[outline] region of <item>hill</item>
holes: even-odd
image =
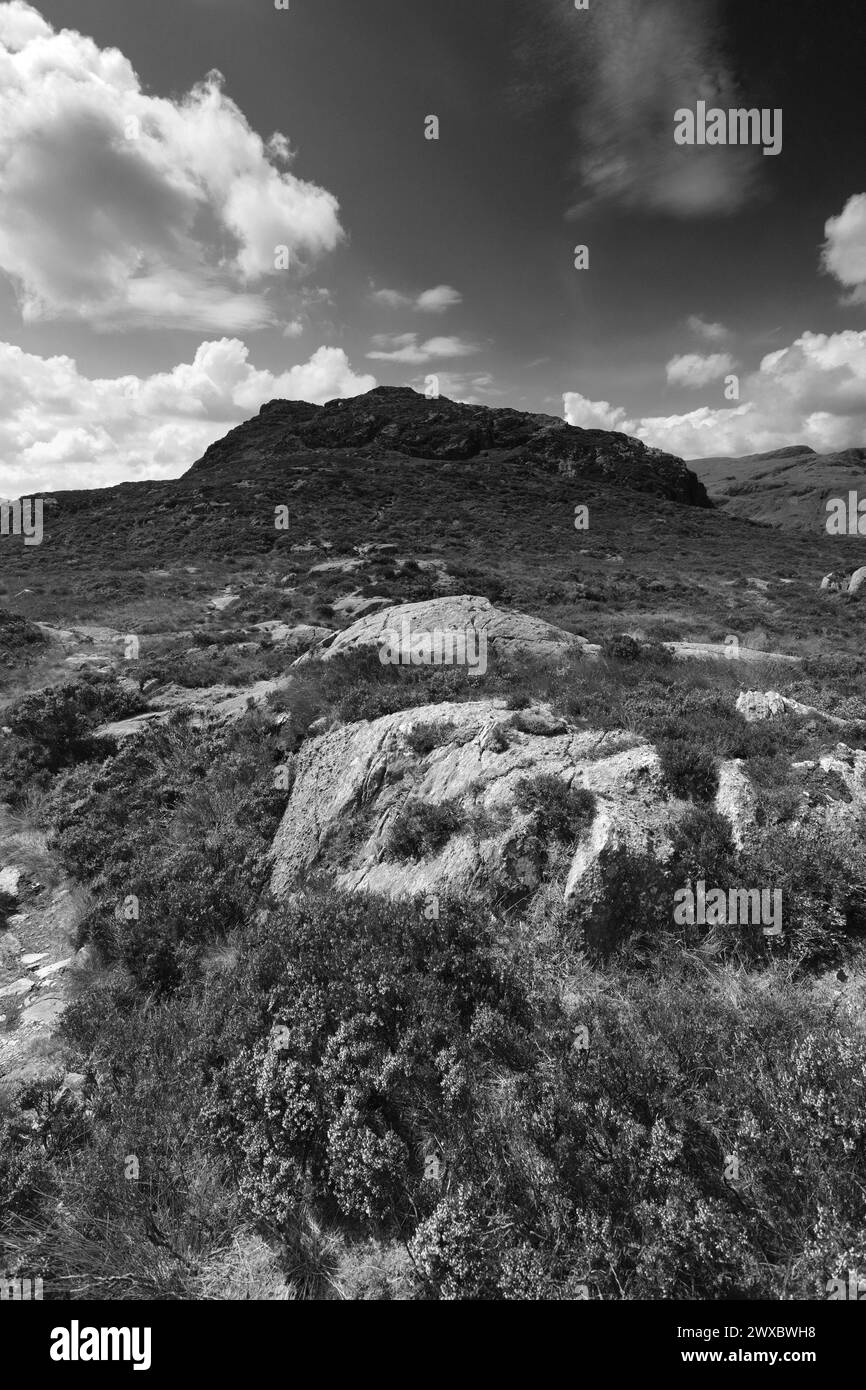
[[[852,448],[835,453],[820,455],[807,446],[792,446],[774,451],[735,458],[713,457],[692,461],[689,465],[703,482],[712,500],[730,515],[782,528],[819,534],[824,528],[827,516],[825,503],[830,498],[847,498],[849,491],[859,491],[863,496],[866,483],[866,448]]]
[[[415,602],[443,592],[437,575],[446,574],[451,593],[475,592],[502,599],[596,640],[621,623],[669,640],[720,640],[731,630],[745,636],[764,630],[776,645],[823,629],[842,648],[853,638],[849,622],[817,593],[823,575],[861,563],[859,542],[819,534],[808,542],[710,506],[703,484],[682,461],[620,434],[574,428],[550,417],[428,399],[406,388],[379,388],[363,396],[322,406],[276,400],[215,444],[179,479],[46,495],[43,544],[29,547],[13,536],[0,541],[0,574],[9,607],[26,617],[63,626],[98,623],[143,636],[202,624],[213,596],[231,585],[243,595],[239,610],[246,619],[342,624],[332,607],[359,585],[351,567],[317,568],[364,547],[391,547],[391,555],[421,563],[411,579],[383,562],[360,577],[362,594]],[[289,530],[276,530],[275,508],[289,508]],[[575,507],[587,507],[586,530],[575,529]]]

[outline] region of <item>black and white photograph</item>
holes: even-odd
[[[334,1310],[274,1309],[271,1303],[569,1303],[569,1337],[625,1371],[716,1363],[807,1364],[829,1376],[831,1355],[855,1348],[856,1315],[818,1305],[866,1300],[866,9],[847,0],[0,0],[0,1337],[27,1341],[43,1375],[149,1373],[264,1368],[273,1338],[340,1327]]]

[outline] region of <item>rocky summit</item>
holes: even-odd
[[[681,460],[620,433],[574,427],[552,416],[457,403],[442,397],[430,399],[408,387],[379,387],[359,397],[332,401],[321,407],[302,402],[275,400],[263,406],[258,415],[212,446],[190,471],[193,476],[243,464],[254,467],[311,451],[324,450],[355,454],[361,451],[370,462],[398,454],[417,459],[470,462],[479,460],[520,463],[571,477],[592,478],[641,492],[651,492],[683,504],[707,507],[709,502],[703,485]]]

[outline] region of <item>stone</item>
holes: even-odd
[[[566,891],[576,893],[603,850],[615,841],[636,848],[665,844],[668,825],[678,812],[668,796],[655,749],[625,732],[607,734],[604,756],[599,756],[599,731],[579,731],[556,719],[548,708],[534,705],[509,724],[510,713],[502,700],[436,704],[337,728],[304,745],[297,757],[294,789],[273,844],[272,891],[282,899],[294,892],[312,869],[332,871],[339,887],[401,897],[451,888],[465,892],[484,875],[512,884],[515,865],[530,885],[540,874],[533,816],[516,804],[520,781],[542,773],[558,776],[568,787],[584,787],[596,795],[597,823],[575,852]],[[408,800],[434,805],[454,802],[467,818],[442,848],[421,860],[400,861],[391,856],[388,839],[395,820]],[[432,724],[448,735],[431,750],[415,752],[414,732]],[[348,851],[340,838],[351,824],[364,826]],[[496,729],[508,726],[508,742],[495,738]]]
[[[21,889],[21,882],[23,875],[23,870],[17,866],[8,866],[0,870],[0,893],[14,899],[19,897]]]
[[[747,722],[759,722],[784,716],[786,709],[786,700],[777,692],[746,691],[739,694],[736,704],[737,712],[741,714]]]
[[[747,722],[759,722],[783,717],[787,714],[818,719],[837,727],[843,727],[852,722],[841,717],[824,713],[819,710],[773,691],[743,691],[738,697],[736,704],[737,712],[741,714]]]
[[[426,632],[465,632],[473,629],[486,640],[488,650],[495,654],[511,655],[526,652],[543,657],[569,655],[591,657],[597,656],[600,649],[584,639],[537,618],[518,612],[495,608],[486,597],[463,595],[441,597],[421,602],[389,607],[358,619],[316,655],[327,661],[343,653],[367,646],[379,647],[387,639],[382,635],[389,632],[401,634],[405,622],[413,635]]]
[[[680,660],[736,660],[750,664],[769,662],[784,664],[798,664],[802,658],[741,645],[731,648],[727,643],[709,643],[682,641],[663,644]]]
[[[301,654],[334,635],[333,629],[307,624],[290,624],[276,620],[269,620],[254,624],[255,628],[259,631],[275,645],[283,646],[291,653]]]
[[[62,972],[69,968],[73,961],[71,956],[35,970],[37,978],[41,980]]]
[[[334,613],[353,620],[357,620],[391,605],[391,600],[383,596],[372,596],[366,597],[358,593],[354,593],[345,596],[335,602],[332,606]]]
[[[210,602],[210,606],[220,612],[225,610],[236,602],[240,596],[235,592],[227,590],[211,598]]]
[[[21,1023],[27,1025],[38,1025],[49,1026],[55,1024],[66,1007],[66,1002],[63,998],[49,995],[39,998],[23,1010],[21,1014]]]
[[[10,984],[0,988],[0,998],[21,998],[28,994],[34,987],[34,982],[30,979],[26,977],[22,977]]]
[[[354,559],[338,559],[321,562],[313,566],[309,571],[310,575],[335,574],[350,574],[365,567],[365,561],[359,557]]]
[[[727,819],[731,827],[733,841],[737,849],[743,849],[756,825],[757,796],[746,770],[746,763],[741,759],[724,760],[719,767],[719,780],[714,809]]]

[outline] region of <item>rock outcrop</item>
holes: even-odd
[[[802,658],[737,644],[735,649],[724,643],[682,642],[664,643],[677,658],[684,660],[736,660],[751,664],[770,662],[786,664],[797,664]]]
[[[598,655],[600,649],[584,639],[537,618],[522,613],[495,608],[488,599],[479,596],[463,595],[438,598],[417,603],[389,607],[365,616],[309,652],[301,661],[313,658],[328,660],[350,651],[365,647],[383,648],[396,642],[422,637],[426,634],[477,634],[477,641],[484,643],[488,654],[507,655],[525,652],[544,657],[571,655],[591,657]]]
[[[504,891],[537,887],[543,875],[547,850],[539,838],[533,812],[520,809],[520,783],[549,773],[571,789],[583,788],[595,797],[595,811],[566,852],[572,856],[565,894],[583,891],[601,855],[618,844],[664,854],[668,827],[679,803],[668,800],[657,756],[649,745],[626,733],[577,732],[542,706],[514,713],[500,699],[428,706],[338,728],[305,746],[298,757],[292,796],[274,842],[273,892],[282,897],[299,887],[313,870],[333,872],[339,885],[397,896],[468,889],[487,879]],[[417,857],[402,857],[394,838],[395,824],[408,807],[424,806],[435,828],[448,811],[451,832],[421,845]]]
[[[749,723],[781,718],[787,715],[816,718],[838,727],[842,727],[854,721],[828,714],[774,691],[742,691],[738,697],[736,704],[737,711]]]
[[[250,707],[263,705],[270,694],[285,687],[285,678],[259,681],[250,686],[239,688],[222,685],[191,689],[170,684],[151,698],[149,710],[125,719],[104,724],[95,729],[95,736],[122,740],[138,734],[151,724],[167,722],[174,713],[186,712],[197,725],[230,723],[241,718]]]

